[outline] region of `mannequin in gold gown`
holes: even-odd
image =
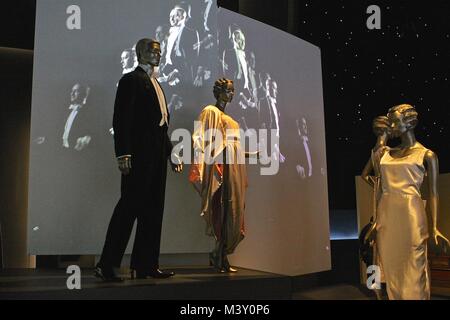
[[[438,166],[438,159],[435,153],[426,148],[415,139],[414,130],[418,121],[418,114],[412,105],[403,104],[391,108],[388,113],[391,137],[401,138],[401,144],[395,148],[383,147],[377,149],[374,159],[379,159],[379,163],[375,164],[380,169],[380,195],[377,206],[375,227],[368,233],[367,237],[376,237],[376,243],[378,254],[386,283],[387,292],[389,299],[405,299],[422,300],[430,299],[430,277],[427,256],[427,241],[429,234],[437,245],[439,237],[448,243],[448,239],[443,236],[437,229],[437,221],[439,197],[437,183],[439,171]],[[428,226],[425,206],[420,190],[425,174],[428,178],[429,198],[427,202],[431,216],[432,225]]]
[[[245,197],[247,185],[247,178],[245,160],[247,155],[241,147],[240,140],[240,128],[237,122],[225,113],[225,106],[232,101],[234,94],[234,88],[233,81],[228,79],[220,79],[215,82],[214,89],[214,95],[216,99],[216,104],[207,106],[202,111],[192,137],[194,146],[195,160],[191,167],[189,179],[201,196],[201,214],[206,222],[206,231],[207,235],[214,237],[216,241],[215,249],[210,253],[210,263],[218,272],[235,272],[238,271],[230,266],[227,256],[232,253],[245,236],[244,216],[245,208]]]

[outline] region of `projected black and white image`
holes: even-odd
[[[197,70],[194,70],[194,86],[196,87],[211,86],[213,82],[212,75],[217,66],[215,60],[208,59],[209,56],[216,55],[215,50],[217,47],[217,8],[214,0],[204,0],[200,10],[203,17],[203,26],[198,29],[199,36],[200,41],[194,45],[194,49],[199,51],[199,56]]]
[[[168,3],[162,14],[163,21],[154,27],[154,38],[161,43],[162,58],[160,66],[155,70],[158,81],[162,84],[169,102],[169,107],[173,111],[172,118],[174,128],[182,127],[191,130],[193,129],[192,123],[195,118],[194,114],[202,107],[197,102],[199,98],[207,101],[207,90],[212,84],[216,73],[217,45],[217,8],[214,0],[205,1],[185,1],[173,4]]]
[[[311,152],[309,146],[308,128],[306,119],[303,116],[300,121],[298,118],[296,121],[298,132],[299,139],[300,143],[300,149],[298,154],[301,155],[299,162],[296,166],[296,170],[299,176],[304,179],[308,177],[312,177],[313,171],[313,166],[311,156]]]
[[[277,82],[273,80],[270,74],[263,71],[264,79],[261,79],[261,72],[256,69],[257,58],[255,52],[246,50],[246,35],[238,24],[233,24],[228,27],[228,39],[231,44],[231,48],[223,50],[221,61],[223,74],[232,79],[235,83],[238,107],[234,109],[234,114],[239,121],[242,128],[247,129],[253,129],[257,131],[260,129],[271,130],[276,130],[276,136],[280,141],[280,113],[277,106],[278,86]],[[280,143],[276,142],[272,151],[272,158],[284,164],[286,157],[280,152]],[[266,150],[271,143],[262,136],[260,149]],[[247,135],[252,135],[256,131],[250,130]],[[257,84],[257,74],[259,79],[259,84]]]
[[[192,83],[194,80],[193,72],[196,67],[200,49],[199,42],[200,41],[198,32],[187,26],[187,22],[192,18],[191,13],[191,6],[186,4],[174,5],[168,16],[169,26],[160,26],[156,29],[157,35],[161,43],[162,58],[159,70],[159,82],[166,82],[171,86],[176,86],[182,82],[188,82]]]
[[[38,252],[77,254],[81,252],[95,252],[99,251],[108,220],[120,191],[119,178],[114,153],[114,131],[112,127],[113,106],[119,79],[136,68],[138,64],[135,48],[136,42],[142,38],[155,38],[161,42],[162,58],[158,76],[165,93],[171,118],[171,131],[180,128],[193,129],[193,122],[201,109],[210,98],[211,92],[209,85],[217,73],[217,7],[215,1],[157,1],[131,0],[126,3],[114,0],[107,6],[99,7],[99,3],[86,0],[75,1],[84,18],[81,30],[73,31],[66,28],[67,8],[75,3],[66,1],[37,0],[37,14],[35,60],[31,138],[32,144],[30,174],[30,250]],[[176,242],[163,240],[166,250],[203,251],[208,245],[208,238],[201,238],[202,223],[198,221]],[[176,228],[177,223],[172,223],[172,219],[179,221],[175,214],[184,210],[195,213],[197,204],[193,199],[192,203],[172,201],[166,205],[168,213],[165,220],[169,229],[167,233],[171,239],[171,229]],[[185,184],[174,180],[175,187],[169,186],[168,194],[179,198],[194,192],[185,178]],[[62,241],[50,241],[53,237]]]
[[[88,134],[90,129],[86,126],[90,126],[91,119],[86,119],[86,114],[89,113],[86,106],[90,91],[90,86],[83,86],[79,83],[76,83],[72,88],[70,95],[71,102],[69,108],[69,114],[65,123],[62,139],[62,146],[65,148],[73,148],[78,151],[83,150],[90,142],[92,137]]]
[[[289,255],[299,268],[308,269],[308,252],[312,253],[311,248],[323,258],[327,256],[327,237],[319,234],[328,232],[328,226],[322,223],[327,219],[327,200],[326,175],[313,175],[313,164],[319,168],[326,168],[320,58],[320,49],[301,40],[256,21],[223,10],[219,12],[219,37],[220,71],[235,82],[235,100],[230,104],[228,111],[232,117],[240,122],[240,127],[246,130],[255,129],[258,136],[259,149],[268,152],[267,156],[280,163],[278,173],[273,176],[261,176],[251,165],[249,169],[249,188],[247,204],[257,216],[249,215],[246,219],[248,233],[247,240],[238,251],[234,258],[241,263],[245,261],[250,265],[257,259],[273,271],[276,263],[266,261],[266,252],[255,253],[262,247],[283,259]],[[313,221],[316,229],[314,244],[305,247],[299,239],[303,237],[312,239],[304,221]],[[286,241],[298,244],[297,249],[290,251],[282,245]],[[265,237],[258,237],[249,230],[261,230],[265,229]],[[259,129],[267,129],[275,137],[261,135]],[[302,117],[305,121],[300,136],[296,119],[303,123]],[[267,239],[282,239],[276,244]]]
[[[114,153],[113,107],[119,79],[136,68],[137,60],[134,46],[140,38],[155,38],[160,42],[162,53],[160,67],[154,71],[164,91],[170,116],[169,134],[179,128],[187,128],[189,142],[198,115],[211,100],[214,81],[224,76],[234,80],[235,98],[227,108],[227,113],[237,121],[242,129],[272,129],[278,142],[272,147],[271,136],[257,138],[260,150],[268,149],[269,157],[281,163],[274,175],[261,176],[262,165],[249,166],[248,207],[253,209],[246,218],[248,239],[230,259],[239,259],[239,265],[286,274],[302,274],[326,269],[329,263],[329,251],[326,166],[320,51],[317,47],[261,23],[219,8],[214,0],[168,1],[110,0],[107,6],[88,0],[75,0],[84,18],[80,30],[69,30],[66,26],[66,9],[75,3],[67,0],[37,0],[37,8],[33,84],[29,196],[29,249],[31,254],[99,254],[108,222],[120,192],[120,175]],[[204,233],[204,224],[198,213],[198,198],[188,179],[188,167],[182,179],[168,174],[161,248],[161,253],[209,253],[211,243]],[[291,243],[296,252],[287,252],[285,242]],[[318,233],[309,233],[312,225]],[[267,254],[276,257],[267,261]],[[291,50],[279,50],[285,46]]]

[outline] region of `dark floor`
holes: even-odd
[[[377,300],[375,294],[362,287],[356,285],[346,284],[337,284],[339,285],[325,286],[304,290],[293,293],[292,298],[294,300]],[[450,289],[438,288],[433,288],[431,300],[450,300]],[[382,300],[388,300],[385,293]]]
[[[339,284],[337,285],[320,287],[294,292],[292,296],[292,300],[376,300],[375,295],[364,291],[360,288],[355,285],[343,284]]]
[[[259,299],[291,299],[291,282],[289,277],[245,269],[241,269],[235,274],[222,274],[215,272],[212,268],[196,267],[170,269],[177,273],[173,278],[164,279],[131,280],[129,276],[123,283],[105,283],[94,277],[92,269],[82,269],[81,284],[81,290],[68,290],[66,283],[69,275],[63,270],[10,270],[0,272],[0,299],[148,299]]]
[[[230,299],[263,300],[376,300],[375,295],[370,291],[355,284],[340,284],[313,286],[302,288],[296,287],[294,278],[251,270],[241,269],[235,274],[218,274],[212,268],[198,267],[180,268],[172,269],[177,275],[169,279],[131,280],[129,276],[123,283],[105,283],[94,277],[92,269],[82,269],[81,290],[68,290],[66,284],[69,275],[63,270],[14,270],[0,271],[0,299],[147,299],[170,300],[197,300],[209,299],[226,300]],[[432,298],[436,300],[447,300],[450,296],[450,289],[434,288]]]

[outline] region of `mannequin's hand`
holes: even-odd
[[[173,172],[177,173],[181,173],[183,170],[183,163],[179,156],[175,153],[172,153],[170,160],[171,167]]]
[[[171,163],[172,171],[176,173],[181,173],[183,170],[183,166],[182,162],[181,164],[176,164],[172,162]]]
[[[368,242],[369,241],[371,242],[375,240],[376,223],[373,223],[369,231],[367,233],[364,239],[364,242]]]
[[[433,236],[434,241],[437,246],[438,244],[438,238],[440,238],[444,240],[447,244],[448,245],[450,246],[450,242],[439,230],[435,229],[434,229],[432,234]]]
[[[373,129],[376,136],[381,136],[385,135],[389,136],[391,129],[391,124],[387,116],[379,116],[375,118],[373,124]]]
[[[129,174],[132,167],[131,166],[131,157],[122,157],[118,159],[118,163],[119,169],[123,175],[127,175]]]

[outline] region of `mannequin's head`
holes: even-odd
[[[150,65],[154,67],[159,65],[161,57],[160,43],[156,40],[150,39],[145,38],[138,41],[136,45],[136,51],[138,62],[141,64]]]
[[[215,82],[213,91],[214,95],[214,96],[219,102],[223,102],[227,103],[231,102],[234,96],[234,85],[232,80],[224,78],[221,78]]]
[[[412,105],[406,104],[402,104],[393,107],[389,109],[388,113],[388,117],[391,130],[392,137],[399,137],[406,132],[414,130],[418,122],[418,114],[416,110]]]
[[[390,125],[389,120],[387,116],[378,116],[373,120],[372,125],[373,131],[376,136],[380,136],[387,132],[388,134],[390,130]]]

